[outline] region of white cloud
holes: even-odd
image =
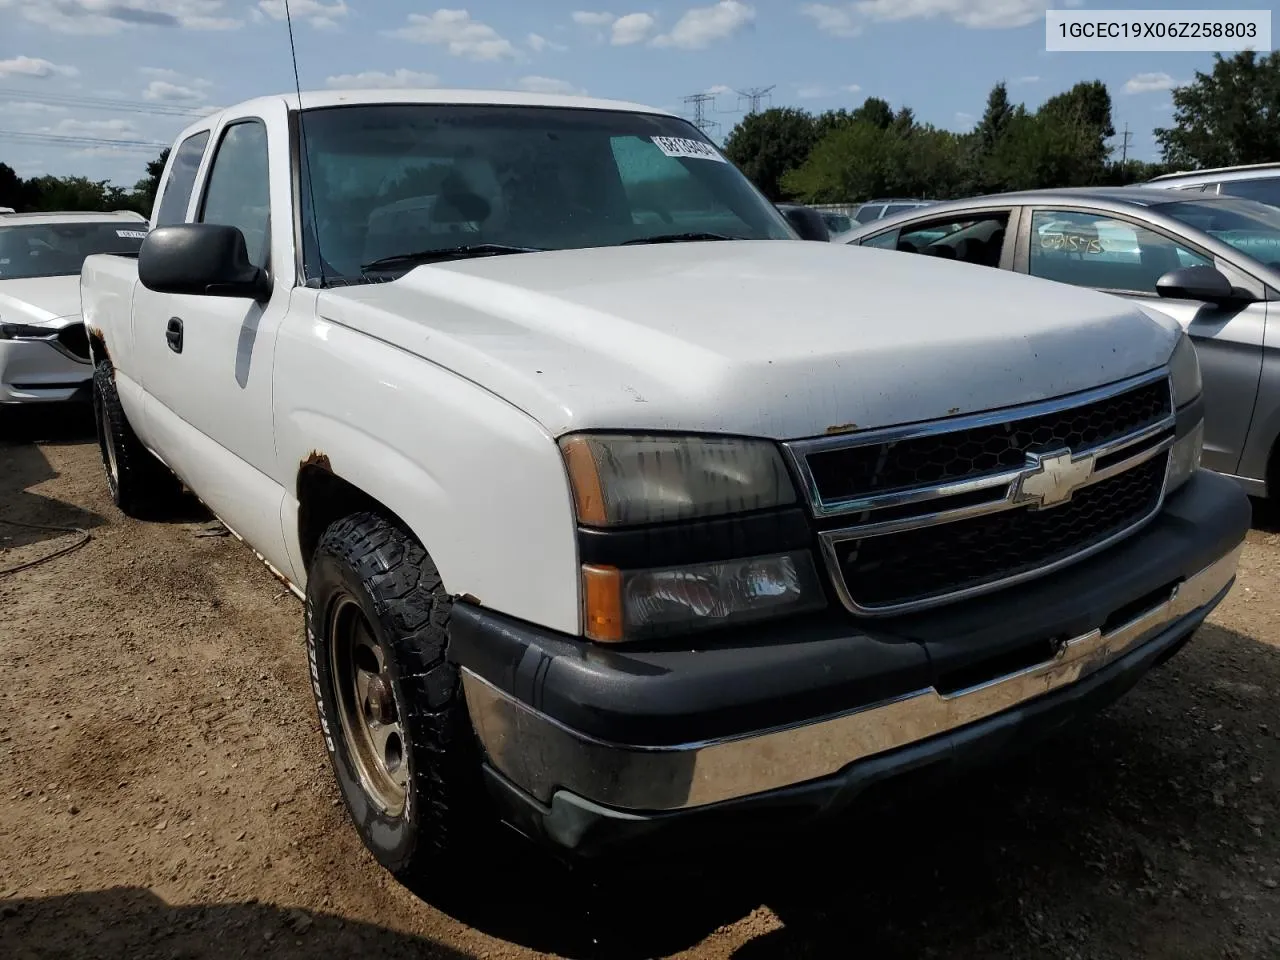
[[[711,6],[690,9],[679,19],[669,33],[658,35],[653,42],[657,46],[690,49],[702,49],[716,41],[730,37],[755,20],[755,9],[740,0],[720,0]]]
[[[530,33],[527,37],[526,42],[530,49],[537,53],[548,50],[560,52],[568,48],[564,45],[550,40],[542,35],[535,33]]]
[[[800,12],[814,21],[820,31],[831,35],[845,38],[854,37],[862,34],[862,27],[856,18],[851,6],[845,7],[835,7],[824,4],[812,3],[801,7]]]
[[[820,84],[815,84],[811,85],[802,85],[797,87],[796,96],[800,99],[819,99],[831,96],[833,93],[832,89]]]
[[[858,93],[862,91],[862,87],[858,84],[853,84],[842,85],[840,89],[844,92],[851,93]]]
[[[66,107],[58,105],[29,101],[9,101],[0,103],[0,113],[24,115],[35,115],[49,113],[66,113]]]
[[[338,20],[349,15],[350,10],[344,0],[335,0],[329,4],[320,0],[291,0],[288,9],[295,19],[308,22],[317,29],[334,29]],[[285,0],[259,0],[254,13],[260,11],[275,20],[283,22],[286,18],[286,9]]]
[[[955,113],[955,118],[959,123],[970,125],[976,121],[976,116],[967,112],[960,111]]]
[[[521,78],[518,82],[519,88],[528,92],[547,94],[578,95],[585,95],[586,91],[566,81],[547,77],[533,75]]]
[[[33,78],[46,79],[56,76],[75,77],[79,72],[75,67],[58,65],[45,59],[22,56],[18,56],[13,58],[0,61],[0,78],[7,78],[16,76]]]
[[[194,87],[177,84],[164,80],[152,80],[142,94],[145,100],[152,101],[187,103],[195,103],[206,99],[206,93]]]
[[[1017,78],[1014,82],[1014,85],[1028,85],[1038,83],[1042,80],[1038,75],[1028,75]]]
[[[347,89],[395,89],[430,88],[438,85],[439,79],[437,75],[400,68],[391,73],[379,71],[367,71],[355,74],[343,74],[328,77],[325,82],[327,87]]]
[[[494,61],[504,59],[517,59],[520,55],[512,43],[487,24],[472,19],[468,11],[461,9],[439,9],[430,14],[409,14],[407,25],[391,32],[393,36],[419,43],[444,46],[451,55],[478,61]]]
[[[616,18],[612,13],[605,12],[575,11],[570,15],[573,22],[582,26],[605,27],[611,25]]]
[[[1124,87],[1124,92],[1129,95],[1170,90],[1178,85],[1176,80],[1166,72],[1149,72],[1135,75],[1127,81]]]
[[[118,118],[103,120],[83,120],[72,118],[65,118],[53,126],[41,128],[38,132],[64,136],[116,138],[133,137],[139,132],[133,122]]]
[[[707,88],[704,92],[715,97],[733,92],[733,88],[729,86],[720,84]]]
[[[103,35],[115,33],[127,28],[144,26],[179,27],[196,30],[226,30],[238,28],[243,21],[225,15],[226,3],[222,0],[0,0],[0,9],[14,9],[26,20],[62,33]]]
[[[918,19],[946,18],[962,26],[978,29],[999,29],[1025,26],[1043,18],[1045,11],[1052,5],[1051,0],[855,0],[837,5],[813,3],[803,6],[800,12],[814,21],[820,31],[838,37],[855,37],[862,33],[866,21],[900,21]]]
[[[615,46],[627,46],[642,42],[648,38],[656,22],[653,16],[647,13],[632,13],[621,17],[613,22],[611,32],[611,43]]]

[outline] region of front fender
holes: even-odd
[[[392,510],[426,546],[451,595],[471,594],[484,606],[556,630],[579,633],[578,563],[574,516],[567,478],[554,438],[526,414],[473,383],[395,347],[314,316],[284,325],[277,355],[274,398],[280,483],[288,491],[283,524],[296,584],[305,585],[305,572],[297,531],[296,477],[303,464],[325,458],[332,472]]]

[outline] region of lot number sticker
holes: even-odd
[[[714,148],[708,144],[694,139],[659,136],[650,138],[666,156],[676,158],[686,158],[710,160],[722,163],[727,163],[726,159]]]
[[[147,235],[145,231],[126,230],[117,230],[116,232],[118,237],[129,239],[145,239],[146,235]]]

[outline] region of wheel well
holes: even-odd
[[[299,547],[305,568],[309,569],[316,549],[324,533],[334,522],[352,514],[367,511],[377,513],[406,530],[409,529],[396,514],[377,500],[330,470],[326,457],[313,457],[300,468],[297,482]]]

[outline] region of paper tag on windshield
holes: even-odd
[[[704,142],[692,139],[660,136],[650,138],[666,156],[676,158],[686,158],[710,160],[722,163],[729,162],[715,148]]]
[[[130,239],[145,239],[147,234],[143,231],[127,230],[117,230],[116,232],[118,237]]]

